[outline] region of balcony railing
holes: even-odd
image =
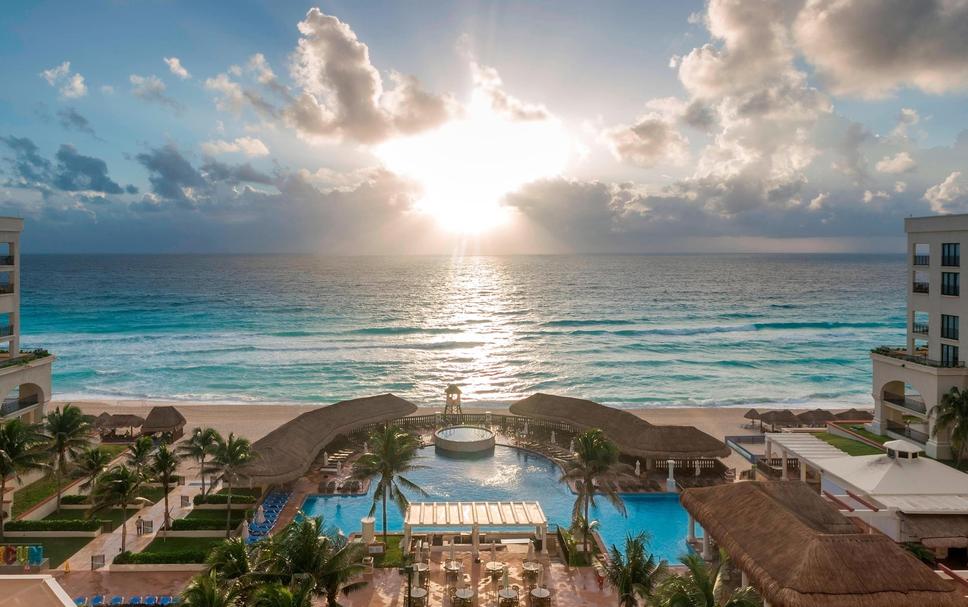
[[[885,347],[881,347],[871,350],[872,353],[926,366],[941,368],[963,368],[966,366],[964,361],[941,361],[927,358],[923,356],[907,354],[905,350],[901,349]]]
[[[14,285],[9,283],[0,283],[0,294],[10,294],[14,293]]]
[[[920,400],[911,398],[901,395],[890,393],[885,393],[883,399],[888,402],[922,414],[926,414],[927,410],[925,403]]]
[[[38,404],[39,400],[38,395],[32,395],[19,398],[4,399],[0,408],[0,415],[6,416],[28,407]]]
[[[14,335],[14,327],[11,325],[0,325],[0,337],[6,337]]]
[[[913,264],[919,266],[928,266],[930,262],[930,255],[919,255],[915,254],[913,257]]]
[[[10,255],[0,256],[0,266],[13,266],[15,262],[14,256]]]
[[[947,267],[960,267],[960,254],[955,256],[942,256],[942,266]]]
[[[924,282],[914,281],[912,287],[913,292],[918,293],[922,293],[926,294],[929,293],[929,282]]]
[[[912,429],[906,425],[891,421],[887,421],[886,428],[887,430],[914,440],[919,443],[924,444],[930,439],[927,433]]]
[[[924,323],[916,322],[912,324],[912,333],[926,335],[929,333],[929,323]]]

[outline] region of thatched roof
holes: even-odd
[[[239,471],[239,476],[253,485],[266,485],[290,482],[305,474],[312,463],[324,447],[339,435],[352,432],[368,424],[389,421],[410,415],[418,408],[408,401],[391,394],[384,394],[339,402],[304,413],[275,429],[253,444],[254,460]]]
[[[186,420],[182,414],[173,406],[157,406],[152,408],[141,427],[142,433],[172,432],[184,427]]]
[[[538,393],[511,404],[510,411],[514,414],[549,421],[568,423],[583,429],[600,427],[621,451],[630,456],[656,459],[681,458],[703,458],[726,457],[731,453],[724,443],[692,426],[654,425],[632,413],[583,399]]]
[[[908,552],[884,535],[863,533],[807,485],[799,482],[755,482],[751,481],[685,490],[681,495],[682,504],[730,557],[735,565],[748,575],[752,585],[775,607],[908,607],[915,605],[938,607],[964,607],[964,602],[952,583],[942,579]]]
[[[760,413],[754,408],[752,408],[744,414],[744,418],[752,420],[756,420],[760,419]]]
[[[145,419],[137,415],[131,414],[110,414],[106,412],[95,418],[95,426],[104,429],[127,428],[140,427],[145,423]]]
[[[968,515],[960,514],[932,515],[912,515],[899,513],[901,539],[905,541],[919,541],[930,547],[968,547]]]
[[[855,421],[868,421],[873,419],[873,415],[871,411],[867,410],[860,410],[853,408],[836,414],[834,415],[838,420]]]
[[[824,423],[828,421],[832,421],[836,419],[835,415],[828,410],[818,408],[803,412],[797,415],[799,421],[806,424],[817,424]]]
[[[801,423],[796,414],[789,410],[783,409],[779,410],[774,410],[765,412],[760,415],[760,421],[765,424],[797,424]]]

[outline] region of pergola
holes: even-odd
[[[467,528],[471,528],[473,552],[476,556],[479,552],[479,537],[482,529],[503,530],[518,527],[533,527],[536,535],[540,540],[543,549],[548,526],[547,519],[539,502],[535,501],[488,501],[486,502],[426,502],[412,503],[408,506],[404,519],[404,546],[409,545],[411,534],[414,529],[431,529],[457,531]]]
[[[792,456],[800,461],[800,480],[806,482],[808,464],[820,470],[819,460],[844,457],[845,453],[833,445],[815,437],[812,433],[804,433],[790,432],[788,433],[766,433],[765,438],[765,454],[767,458],[772,458],[774,449],[780,449],[782,461],[782,480],[788,480],[787,460]]]

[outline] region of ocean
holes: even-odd
[[[22,346],[47,348],[55,354],[54,393],[57,399],[162,399],[225,402],[326,403],[389,391],[422,405],[441,406],[446,383],[461,385],[466,406],[506,403],[538,391],[582,397],[621,407],[696,406],[749,406],[845,407],[870,404],[870,347],[904,343],[906,262],[900,255],[762,255],[414,257],[24,255],[22,261]]]

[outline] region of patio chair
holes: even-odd
[[[110,605],[115,606],[123,605],[124,603],[124,597],[119,595],[116,595],[112,597],[110,601]]]
[[[157,598],[154,596],[149,596],[144,598],[144,600],[143,605],[148,606],[153,606],[157,605]]]
[[[79,596],[74,598],[75,605],[79,607],[86,605],[87,601],[87,597],[81,596]]]
[[[142,597],[140,596],[133,596],[129,598],[128,605],[142,605]]]
[[[159,597],[158,604],[162,607],[167,607],[173,603],[173,597],[169,595],[163,595]]]
[[[92,597],[90,603],[91,607],[101,607],[104,603],[104,595],[97,595]]]

